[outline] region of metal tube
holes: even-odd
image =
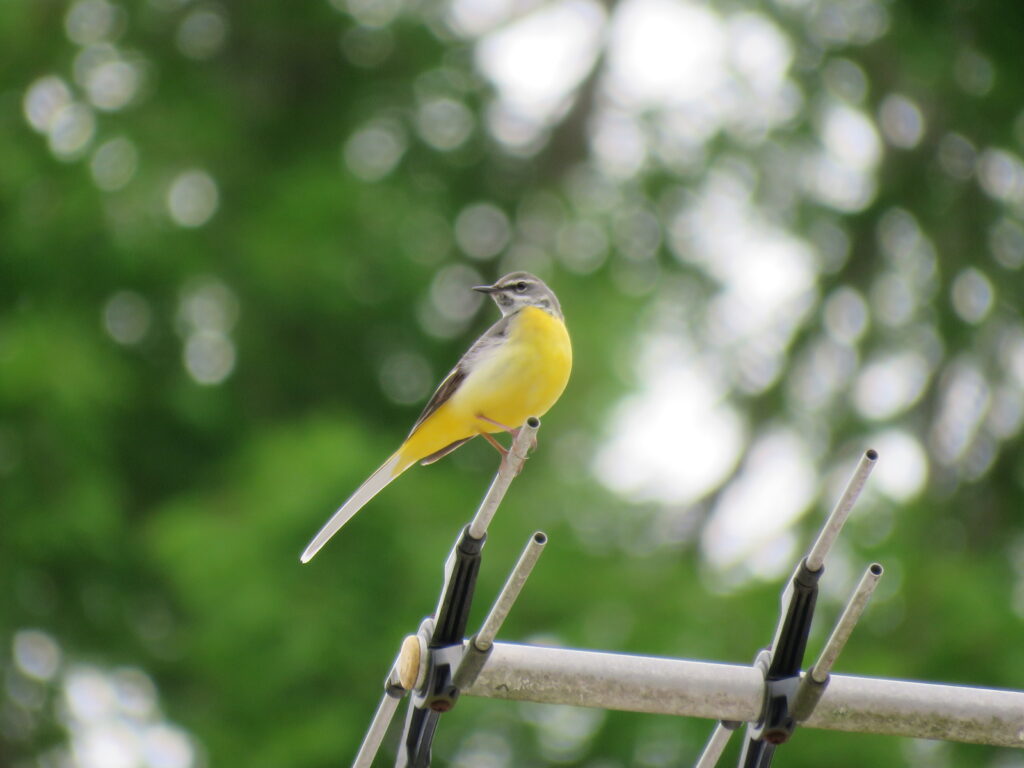
[[[683,660],[498,643],[494,644],[491,657],[472,686],[462,692],[466,695],[749,722],[760,717],[764,682],[760,671],[752,667]],[[836,675],[830,675],[830,684],[805,726],[826,729],[1024,747],[1024,692]]]
[[[827,555],[858,498],[878,458],[877,452],[873,449],[868,449],[864,454],[838,502],[826,521],[806,559],[808,570],[819,571]]]
[[[490,647],[527,579],[530,575],[547,541],[547,535],[539,531],[534,533],[519,559],[475,638],[476,647],[484,652]]]
[[[814,712],[804,725],[825,729],[977,743],[1020,748],[1024,746],[1024,692],[849,676],[831,675],[829,686]]]
[[[720,721],[716,726],[698,761],[695,765],[695,768],[715,768],[732,734],[734,729],[727,726]]]
[[[530,449],[536,443],[536,434],[541,425],[540,419],[532,416],[526,420],[513,441],[507,455],[502,460],[496,475],[470,525],[469,534],[478,540],[483,538],[492,519],[510,484],[520,471]]]
[[[353,768],[370,768],[401,699],[385,693],[376,712],[353,764]]]
[[[760,671],[752,667],[673,659],[513,644],[498,642],[493,645],[491,656],[474,683],[463,691],[464,695],[511,699],[739,721],[756,720],[761,710],[764,680]]]
[[[836,659],[848,640],[854,627],[859,620],[868,602],[883,573],[881,564],[873,563],[867,568],[816,662],[810,671],[810,678],[821,684],[827,679]]]

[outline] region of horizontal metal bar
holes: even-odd
[[[764,678],[754,667],[685,660],[500,643],[494,643],[492,655],[473,685],[462,692],[466,695],[728,720],[755,721],[761,712]],[[1024,692],[839,675],[831,675],[829,686],[805,727],[988,744],[1024,748]]]
[[[1024,748],[1024,691],[1018,691],[838,675],[832,674],[828,687],[813,714],[803,725],[823,729],[882,734]]]
[[[672,659],[512,644],[498,642],[493,645],[491,657],[472,686],[463,691],[464,695],[554,703],[653,713],[659,713],[742,721],[755,720],[760,713],[763,681],[761,672],[751,667]]]

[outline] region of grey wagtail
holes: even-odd
[[[538,277],[526,272],[511,272],[492,285],[473,288],[494,298],[503,316],[477,339],[435,391],[401,447],[359,487],[318,532],[301,556],[302,563],[308,562],[346,522],[388,484],[418,461],[425,465],[436,461],[480,434],[504,454],[505,450],[490,434],[502,431],[514,433],[531,416],[543,416],[560,397],[569,379],[572,362],[571,344],[557,296]]]

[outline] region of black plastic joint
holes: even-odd
[[[454,681],[453,676],[462,658],[463,648],[461,644],[457,644],[429,650],[428,674],[422,693],[416,696],[415,707],[429,709],[436,712],[446,712],[453,708],[458,698],[459,690]]]
[[[796,726],[796,719],[793,715],[793,704],[800,681],[800,677],[790,677],[785,679],[764,681],[766,689],[762,717],[759,724],[751,733],[751,738],[762,739],[771,744],[782,744],[792,736]]]

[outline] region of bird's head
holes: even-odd
[[[551,289],[541,280],[533,274],[523,271],[517,271],[505,275],[491,286],[475,286],[474,290],[491,295],[504,316],[512,314],[527,306],[537,307],[560,319],[563,317],[559,301]]]

